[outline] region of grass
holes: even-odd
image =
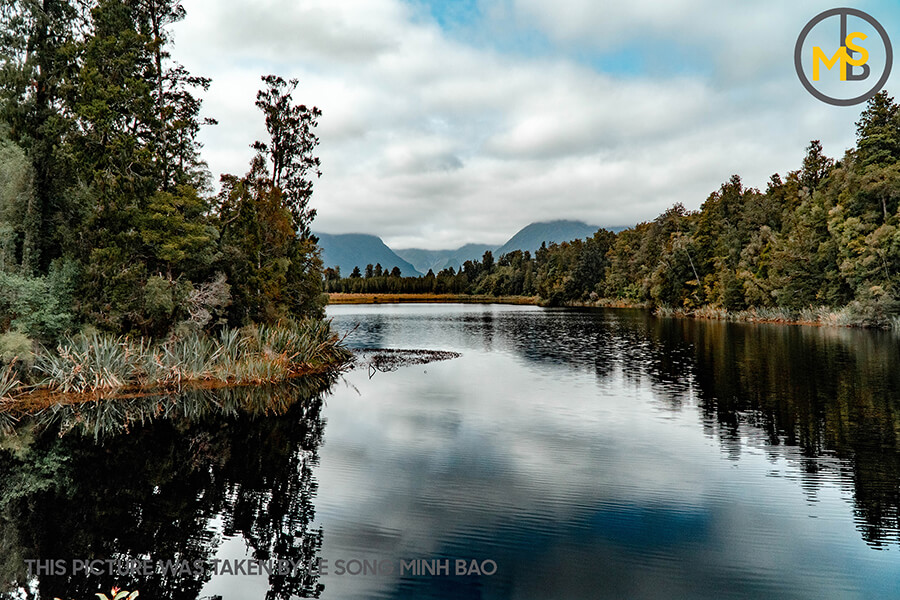
[[[20,382],[17,378],[12,364],[9,364],[0,374],[0,401],[9,399],[14,392],[20,387]]]
[[[249,326],[242,329],[224,329],[217,335],[195,332],[154,344],[148,340],[99,334],[83,335],[63,338],[54,349],[42,348],[37,354],[33,368],[27,374],[36,383],[27,388],[19,381],[11,364],[0,375],[0,398],[8,400],[17,395],[52,392],[66,394],[89,394],[101,391],[129,391],[161,388],[176,389],[186,384],[213,382],[239,385],[278,382],[309,373],[339,368],[350,362],[352,356],[326,321],[306,320],[297,322],[286,322],[276,326]]]
[[[724,308],[707,306],[695,309],[686,309],[664,306],[658,306],[653,313],[660,317],[689,317],[701,319],[738,322],[778,323],[846,327],[870,327],[886,329],[900,330],[900,315],[872,317],[852,304],[838,309],[822,306],[793,310],[781,307],[767,308],[752,308],[740,311],[730,311]]]

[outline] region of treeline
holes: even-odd
[[[900,266],[900,108],[885,91],[870,99],[857,124],[857,145],[836,161],[824,155],[820,141],[811,141],[799,169],[771,177],[765,190],[745,187],[737,174],[724,183],[694,212],[678,204],[653,220],[615,234],[602,229],[590,238],[542,247],[533,255],[518,251],[495,259],[488,251],[480,261],[467,261],[458,272],[451,268],[423,278],[333,278],[326,283],[329,291],[356,292],[434,292],[447,289],[476,294],[540,296],[548,304],[591,303],[609,299],[689,310],[711,307],[737,311],[749,309],[781,309],[793,312],[820,306],[849,311],[858,324],[885,324],[898,315],[898,277]]]
[[[436,277],[430,269],[425,277],[402,277],[400,269],[394,266],[389,273],[380,264],[367,264],[364,273],[356,266],[348,278],[342,278],[338,267],[324,269],[325,291],[339,293],[447,293],[462,294],[469,293],[468,279],[458,276],[453,269],[441,271]]]
[[[0,343],[0,353],[11,356],[31,339],[47,343],[87,325],[103,331],[161,338],[176,332],[271,322],[287,317],[323,316],[321,264],[315,238],[310,235],[312,176],[319,174],[319,160],[313,155],[318,109],[294,103],[291,94],[298,82],[265,76],[255,104],[263,113],[270,139],[251,144],[256,152],[246,175],[222,175],[220,192],[215,195],[197,137],[202,127],[216,123],[200,116],[200,95],[211,80],[190,73],[171,58],[169,26],[186,16],[183,6],[174,0],[0,0]]]

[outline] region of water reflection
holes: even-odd
[[[737,461],[749,446],[767,453],[772,460],[783,458],[796,465],[803,491],[812,502],[824,482],[838,481],[851,494],[856,525],[867,544],[876,549],[900,544],[900,337],[893,333],[839,328],[728,323],[682,319],[659,319],[641,310],[539,310],[527,307],[501,308],[444,307],[440,313],[407,307],[388,316],[381,312],[343,316],[337,311],[336,323],[361,323],[349,342],[365,346],[373,342],[409,343],[416,338],[444,340],[448,348],[480,347],[486,351],[509,352],[524,360],[530,370],[551,372],[558,367],[594,372],[600,384],[620,377],[636,389],[650,389],[660,410],[677,412],[690,405],[699,408],[702,428],[717,441],[725,456]],[[369,316],[378,324],[376,337],[370,337]]]
[[[61,408],[7,424],[11,430],[0,439],[0,579],[26,591],[32,582],[42,597],[87,598],[114,583],[149,597],[186,599],[223,592],[226,598],[541,598],[767,598],[884,597],[896,590],[900,469],[898,462],[900,363],[897,338],[876,332],[656,319],[640,311],[574,311],[511,307],[402,306],[334,310],[335,326],[354,331],[347,341],[356,346],[459,351],[459,359],[408,366],[370,378],[364,369],[348,373],[344,382],[300,379],[296,386],[196,392],[179,398],[151,398]],[[491,558],[500,566],[495,577],[319,577],[307,570],[295,577],[229,578],[150,576],[110,582],[108,578],[47,576],[28,581],[24,559],[116,558],[204,560],[245,557],[245,543],[252,558],[293,560]]]
[[[101,559],[202,562],[209,565],[224,538],[241,536],[256,559],[290,560],[310,565],[321,548],[322,530],[312,526],[316,485],[312,472],[323,437],[322,394],[332,383],[330,378],[309,379],[284,386],[195,391],[175,397],[138,399],[59,408],[22,421],[0,441],[0,579],[25,597],[89,598],[115,584],[149,598],[196,599],[210,575],[191,570],[110,579],[109,575],[46,575],[29,579],[24,561]],[[323,588],[316,574],[305,568],[290,574],[269,574],[266,598],[317,597]]]
[[[865,541],[875,547],[900,543],[900,361],[900,344],[897,337],[891,333],[828,328],[759,326],[657,319],[647,328],[660,352],[667,353],[674,347],[691,349],[694,367],[683,378],[695,381],[706,428],[720,439],[723,448],[732,456],[739,456],[742,438],[760,447],[792,446],[800,449],[797,458],[804,488],[812,497],[821,484],[823,470],[831,471],[852,487],[857,523]]]

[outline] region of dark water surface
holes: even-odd
[[[385,372],[362,368],[339,377],[276,388],[198,394],[54,411],[35,421],[6,422],[0,445],[0,577],[20,590],[9,597],[88,598],[114,584],[141,591],[141,598],[492,598],[501,599],[900,598],[900,336],[880,332],[657,319],[639,311],[580,311],[481,305],[329,306],[329,314],[353,347],[450,350],[462,357]],[[221,559],[324,561],[329,571],[265,575],[156,574],[127,577],[57,574],[28,579],[23,561],[77,558],[210,561]],[[398,571],[417,558],[436,568],[448,560],[450,575]],[[455,575],[456,559],[497,569],[493,575]],[[347,569],[380,561],[381,573],[339,574],[341,560]]]

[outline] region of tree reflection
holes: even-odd
[[[600,380],[619,376],[632,383],[649,385],[662,409],[675,410],[693,402],[699,407],[705,432],[717,438],[725,456],[737,460],[747,444],[759,447],[774,459],[781,456],[796,464],[804,491],[813,498],[826,478],[838,481],[852,492],[857,525],[866,542],[875,548],[900,542],[900,337],[893,333],[842,328],[730,323],[689,319],[658,319],[643,311],[617,309],[552,311],[499,317],[490,335],[495,344],[509,348],[533,364],[560,364],[576,369],[592,369]]]
[[[176,398],[146,398],[62,408],[23,420],[0,440],[0,578],[30,598],[34,586],[42,598],[89,598],[113,585],[140,590],[141,598],[196,599],[210,575],[191,570],[112,578],[108,575],[43,575],[29,580],[24,559],[47,560],[102,559],[203,562],[208,565],[215,556],[223,536],[242,535],[256,559],[287,560],[312,566],[321,548],[322,531],[312,526],[316,485],[312,472],[323,437],[322,396],[333,380],[326,378],[299,380],[288,386],[193,391]],[[308,568],[286,574],[270,573],[267,598],[318,597],[323,589],[315,572]]]
[[[900,542],[900,348],[897,336],[886,332],[774,325],[752,325],[677,319],[649,319],[638,325],[653,341],[653,354],[683,353],[688,348],[694,356],[689,370],[679,369],[679,376],[696,384],[696,396],[707,430],[718,438],[727,455],[739,457],[742,441],[770,448],[785,446],[798,448],[796,460],[805,491],[814,496],[827,472],[852,488],[856,522],[865,541],[874,548]],[[658,372],[666,363],[658,360],[647,372],[648,377],[670,379],[675,373]]]

